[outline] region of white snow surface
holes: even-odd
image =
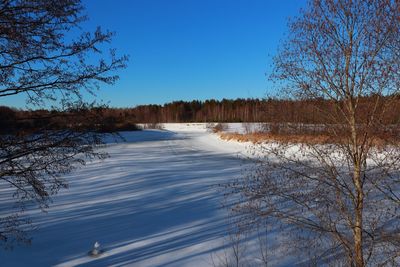
[[[163,123],[161,125],[163,129],[180,132],[204,132],[208,130],[207,127],[208,126],[216,125],[218,123]],[[226,127],[225,132],[240,133],[253,132],[257,132],[262,131],[265,126],[265,123],[221,123]]]
[[[208,131],[204,124],[163,124],[164,130],[149,130],[121,133],[127,141],[116,143],[111,142],[105,148],[111,157],[101,161],[94,161],[66,176],[70,187],[56,195],[46,214],[33,207],[25,211],[39,228],[31,233],[33,240],[32,246],[19,246],[10,251],[1,251],[0,266],[212,266],[211,254],[223,252],[226,238],[226,210],[221,207],[223,194],[217,185],[241,176],[242,169],[250,163],[245,152],[248,144],[223,141]],[[8,189],[0,188],[0,202],[2,206],[12,204]],[[95,242],[99,242],[104,253],[98,257],[90,257],[88,253]],[[233,126],[240,128],[239,124]]]

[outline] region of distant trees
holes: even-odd
[[[283,233],[291,233],[291,240],[280,245],[290,249],[296,247],[313,258],[305,264],[329,264],[337,266],[398,266],[400,262],[400,226],[399,222],[400,212],[400,151],[398,142],[388,138],[381,140],[385,133],[399,128],[399,114],[392,112],[398,104],[400,86],[400,2],[388,0],[312,0],[298,18],[291,21],[289,37],[281,48],[275,60],[275,70],[272,76],[291,98],[301,101],[315,101],[322,98],[331,108],[316,107],[329,135],[340,142],[330,145],[291,144],[269,145],[264,146],[265,158],[259,162],[258,167],[245,178],[231,185],[232,193],[238,193],[244,201],[236,207],[241,213],[251,214],[252,220],[266,220],[272,222],[272,226],[282,225]]]
[[[216,100],[196,101],[178,101],[161,105],[143,105],[132,108],[88,107],[86,111],[81,108],[82,112],[86,112],[88,116],[97,116],[97,130],[109,128],[109,131],[116,130],[126,130],[133,129],[135,123],[191,122],[263,122],[275,124],[276,128],[298,130],[303,125],[311,130],[313,124],[317,130],[322,127],[318,126],[328,122],[324,114],[335,112],[334,101],[323,99],[271,99],[254,99]],[[74,110],[40,110],[32,111],[11,109],[7,107],[0,107],[0,109],[4,115],[0,115],[0,131],[9,132],[11,127],[18,129],[31,129],[42,123],[46,124],[49,129],[59,128],[69,122],[62,117],[67,114],[70,118]],[[398,115],[400,111],[400,96],[392,96],[388,97],[380,96],[381,100],[391,105],[381,117],[381,123],[386,125],[397,124],[399,120]],[[370,95],[359,98],[357,116],[361,119],[365,120],[368,113],[368,108],[377,96]],[[81,126],[91,127],[88,120],[82,117]],[[291,124],[291,127],[278,127],[284,124]],[[391,127],[393,131],[397,129]]]
[[[46,124],[46,129],[66,129],[73,121],[81,130],[85,129],[100,132],[110,132],[137,129],[136,123],[190,122],[264,122],[269,124],[264,129],[272,134],[287,135],[325,135],[327,128],[322,125],[329,122],[324,115],[335,112],[334,101],[323,99],[270,99],[263,100],[259,99],[213,100],[199,101],[195,100],[190,102],[178,101],[161,105],[143,105],[132,108],[119,108],[83,106],[79,109],[55,110],[37,110],[33,111],[12,109],[7,107],[0,107],[0,111],[5,115],[0,115],[0,132],[6,133],[18,131],[30,131]],[[380,96],[381,100],[390,106],[380,118],[382,125],[393,125],[384,133],[380,133],[381,138],[397,135],[400,131],[399,127],[394,127],[399,121],[398,115],[400,111],[400,96]],[[367,120],[369,106],[375,101],[377,96],[369,95],[359,98],[357,117],[361,120]],[[86,119],[83,114],[90,119]]]
[[[77,131],[81,131],[101,133],[114,133],[118,131],[139,130],[138,126],[134,122],[133,118],[118,109],[112,109],[105,106],[82,106],[78,109],[62,110],[23,110],[13,109],[4,106],[0,106],[0,134],[27,134],[39,131],[46,130],[52,131],[57,130],[69,130],[73,128]]]
[[[111,73],[125,66],[127,57],[117,57],[114,50],[110,50],[109,61],[100,57],[105,44],[111,41],[112,33],[101,31],[99,27],[94,33],[83,32],[79,25],[85,19],[84,10],[80,0],[64,0],[50,1],[30,0],[5,0],[0,2],[0,97],[22,94],[26,96],[28,105],[38,108],[44,106],[53,107],[53,112],[35,113],[25,112],[26,117],[20,118],[16,112],[7,108],[1,107],[0,124],[11,131],[2,131],[0,137],[0,188],[10,187],[15,190],[9,197],[14,197],[16,205],[2,208],[15,212],[0,218],[0,244],[11,247],[14,242],[29,241],[29,238],[23,230],[27,221],[22,212],[26,203],[35,203],[42,209],[46,208],[52,195],[68,185],[62,175],[72,170],[78,164],[84,164],[86,159],[106,156],[94,150],[95,146],[102,143],[99,134],[81,129],[82,116],[96,128],[96,117],[86,111],[94,107],[82,101],[82,92],[85,91],[93,94],[100,83],[113,84],[119,77]],[[54,125],[62,120],[63,127],[58,128]],[[19,119],[18,124],[21,128],[13,129]]]
[[[216,100],[213,99],[202,101],[195,100],[191,101],[177,101],[160,105],[142,105],[132,108],[122,108],[108,109],[107,113],[111,114],[116,117],[123,114],[122,118],[138,123],[186,122],[254,122],[316,124],[330,123],[326,119],[324,114],[335,112],[335,104],[332,100],[320,98],[312,99],[282,99],[270,98],[268,99],[242,99],[228,100],[230,99]],[[381,97],[382,101],[392,102],[390,108],[382,118],[382,124],[392,124],[398,121],[397,115],[400,111],[400,97]],[[370,104],[374,102],[374,95],[368,95],[359,98],[358,116],[365,118]]]
[[[209,99],[211,100],[199,101],[195,100],[190,102],[178,101],[162,105],[143,105],[130,109],[125,110],[131,114],[137,122],[270,122],[274,121],[285,122],[289,122],[316,123],[318,117],[316,108],[305,102],[271,99],[266,100],[258,99],[238,99],[232,100],[226,99],[220,100]]]

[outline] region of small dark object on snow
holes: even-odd
[[[93,249],[88,252],[89,256],[93,257],[97,257],[101,256],[104,252],[105,251],[100,248],[100,243],[96,242],[95,243],[93,247]]]

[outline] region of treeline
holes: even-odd
[[[240,99],[232,100],[224,99],[220,101],[216,100],[196,101],[198,100],[188,102],[182,101],[177,101],[161,105],[143,105],[130,109],[119,109],[119,112],[125,117],[133,118],[136,123],[188,122],[258,122],[281,123],[294,123],[313,124],[336,123],[340,122],[340,110],[337,109],[333,102],[322,99],[304,100],[291,100],[271,99]],[[358,115],[357,117],[360,121],[365,119],[372,110],[376,109],[385,113],[381,120],[386,124],[395,124],[399,122],[400,106],[400,97],[391,98],[379,96],[364,97],[359,99]],[[331,117],[336,120],[329,121],[330,115],[336,115]],[[377,97],[380,97],[377,107],[376,104]]]
[[[0,133],[8,132],[31,131],[43,129],[59,129],[72,128],[76,130],[90,130],[102,132],[107,132],[138,129],[137,124],[142,123],[217,122],[255,122],[278,123],[309,124],[344,123],[344,117],[341,122],[341,112],[345,111],[344,103],[341,111],[333,102],[322,99],[306,100],[258,99],[238,99],[234,100],[222,99],[224,100],[188,101],[177,101],[160,105],[142,105],[132,108],[87,107],[74,110],[62,111],[37,110],[33,111],[20,110],[7,107],[0,107]],[[388,125],[394,125],[399,123],[400,113],[400,97],[369,96],[358,99],[357,119],[361,122],[367,118],[372,111],[382,113],[380,123]],[[330,116],[334,119],[329,120]]]
[[[4,106],[0,106],[0,134],[31,134],[31,133],[55,130],[92,131],[97,132],[112,132],[128,130],[140,130],[131,118],[126,118],[121,116],[117,109],[112,109],[104,107],[98,107],[94,108],[88,107],[59,111],[55,110],[37,110],[29,111],[16,109]]]

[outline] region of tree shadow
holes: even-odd
[[[2,260],[7,266],[77,266],[115,266],[143,264],[149,266],[179,265],[183,262],[189,262],[198,258],[209,258],[209,254],[223,248],[222,240],[226,234],[225,210],[221,209],[223,194],[214,186],[239,176],[243,165],[248,163],[231,154],[217,153],[190,148],[180,145],[181,138],[166,132],[171,138],[163,136],[157,141],[122,143],[107,147],[111,157],[103,161],[96,161],[66,177],[71,189],[62,192],[54,198],[54,202],[46,214],[32,210],[26,211],[39,228],[33,233],[33,245],[29,247],[17,247],[14,251],[3,253]],[[97,240],[106,252],[100,258],[90,258],[87,254]]]

